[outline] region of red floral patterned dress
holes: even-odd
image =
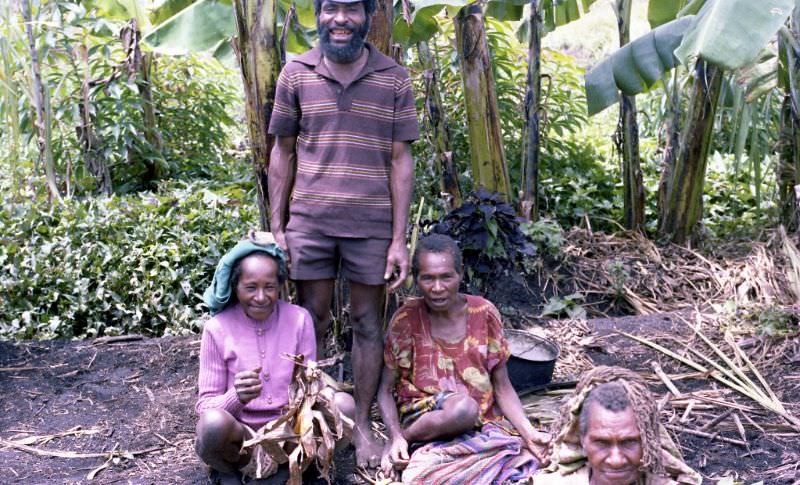
[[[496,366],[506,362],[510,355],[508,344],[503,335],[499,312],[492,303],[478,296],[465,295],[468,304],[467,331],[462,340],[451,342],[432,337],[428,311],[423,299],[419,298],[410,300],[395,313],[386,337],[384,352],[385,365],[395,371],[395,393],[401,420],[410,413],[419,411],[421,402],[435,402],[436,396],[443,392],[462,392],[468,394],[479,404],[481,424],[502,419],[502,415],[495,402],[490,375]]]

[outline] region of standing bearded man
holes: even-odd
[[[413,182],[413,164],[409,143],[420,137],[410,80],[405,70],[365,41],[376,0],[315,0],[319,45],[286,64],[279,77],[269,133],[277,137],[269,169],[269,197],[271,208],[271,227],[277,243],[290,254],[290,276],[297,284],[299,304],[309,310],[314,320],[318,353],[321,357],[324,335],[330,324],[330,307],[338,267],[349,282],[351,323],[353,330],[352,360],[356,405],[353,440],[358,466],[378,466],[382,450],[371,432],[369,413],[381,373],[382,351],[381,309],[385,284],[396,274],[388,289],[393,290],[407,277],[409,261],[405,234]]]

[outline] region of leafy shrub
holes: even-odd
[[[554,221],[550,219],[540,219],[534,222],[526,221],[519,226],[522,231],[536,246],[539,254],[553,257],[557,257],[561,256],[563,246],[566,241],[561,227]]]
[[[207,183],[172,182],[156,191],[136,195],[66,200],[63,204],[50,206],[42,199],[12,197],[3,186],[3,203],[0,209],[0,226],[4,227],[0,249],[0,338],[22,338],[89,337],[130,333],[156,335],[187,332],[198,329],[198,321],[204,312],[199,296],[210,282],[217,261],[256,221],[252,193],[237,185],[215,187]]]
[[[488,193],[482,189],[469,195],[462,205],[443,217],[441,221],[433,225],[432,233],[446,234],[458,241],[463,254],[463,259],[466,271],[466,282],[474,287],[481,287],[487,283],[489,278],[498,276],[527,257],[536,256],[536,248],[526,237],[520,228],[520,222],[511,205],[504,201],[499,193]]]

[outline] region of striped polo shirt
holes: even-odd
[[[286,64],[279,76],[269,131],[274,136],[297,136],[296,150],[297,160],[295,179],[289,206],[288,230],[339,237],[361,237],[392,238],[392,218],[390,186],[389,182],[393,141],[412,141],[420,137],[410,79],[406,71],[367,42],[368,59],[363,69],[350,85],[344,86],[334,79],[324,63],[319,46]]]

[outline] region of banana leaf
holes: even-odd
[[[643,92],[653,86],[668,71],[677,65],[678,60],[673,54],[674,49],[680,44],[684,34],[693,20],[693,17],[684,17],[660,26],[626,45],[587,72],[585,82],[589,114],[593,115],[616,103],[619,99],[619,90],[626,95],[633,95]]]
[[[682,63],[687,64],[690,57],[698,56],[710,63],[727,70],[738,69],[755,61],[762,50],[775,35],[790,15],[795,4],[795,0],[715,0],[706,2],[695,17],[675,54]]]
[[[653,29],[670,21],[675,19],[682,8],[686,6],[688,0],[649,0],[648,7],[648,22]]]
[[[212,51],[218,54],[230,55],[231,51],[221,47],[223,42],[235,36],[235,28],[232,8],[230,2],[225,0],[199,0],[156,27],[144,37],[144,41],[156,52],[168,55],[178,55],[190,52],[201,52]]]
[[[150,20],[153,25],[159,25],[188,7],[198,0],[160,0],[154,4],[150,12]]]

